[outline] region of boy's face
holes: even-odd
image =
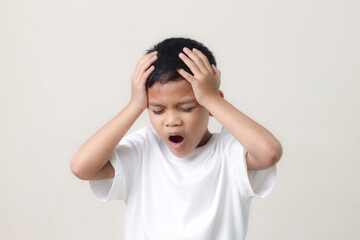
[[[185,80],[178,80],[162,84],[156,83],[148,89],[148,108],[151,122],[156,131],[174,155],[181,158],[186,156],[192,152],[196,147],[204,145],[211,137],[211,134],[208,129],[209,112],[197,102],[190,83]]]

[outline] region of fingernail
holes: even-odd
[[[188,51],[190,50],[186,47],[184,47],[183,50],[187,52]]]
[[[194,51],[199,51],[195,48],[191,49]]]
[[[155,51],[154,50],[153,55],[155,55],[159,52]]]

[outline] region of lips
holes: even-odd
[[[183,146],[184,142],[184,137],[179,134],[175,134],[177,133],[173,134],[170,134],[169,138],[168,138],[170,142],[172,147],[175,149],[179,149]]]

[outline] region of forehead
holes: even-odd
[[[176,80],[178,81],[173,81],[162,84],[158,82],[156,83],[148,89],[148,96],[149,104],[154,103],[174,103],[186,100],[195,100],[195,97],[192,88],[191,84],[186,80]]]

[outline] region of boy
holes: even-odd
[[[139,240],[146,239],[167,240],[180,239],[213,240],[245,239],[250,206],[252,197],[264,197],[271,191],[275,180],[275,166],[282,154],[282,146],[271,133],[239,111],[223,98],[223,93],[219,90],[220,80],[220,71],[215,67],[216,63],[212,53],[202,44],[194,40],[183,38],[169,38],[156,45],[138,62],[132,77],[132,95],[129,104],[115,117],[86,142],[71,160],[71,169],[79,179],[90,180],[90,186],[95,196],[100,200],[121,199],[127,204],[125,231],[125,240]],[[124,137],[131,126],[147,107],[155,133],[148,127]],[[208,116],[214,116],[224,127],[221,133],[211,134],[208,129]]]

